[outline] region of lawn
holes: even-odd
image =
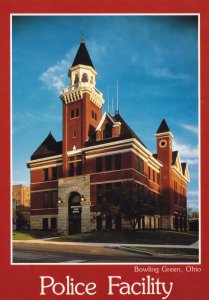
[[[47,232],[36,230],[29,230],[27,231],[13,231],[13,240],[25,240],[40,239],[53,237],[57,236],[57,234],[53,232]]]
[[[157,231],[153,230],[146,230],[142,231],[109,231],[98,232],[98,231],[87,233],[77,234],[65,236],[53,240],[59,241],[80,242],[96,242],[111,243],[144,244],[158,244],[169,245],[167,244],[176,245],[189,245],[197,241],[198,237],[197,233],[189,233],[170,231],[165,231],[161,230]]]
[[[133,231],[104,231],[100,232],[96,231],[88,233],[74,234],[66,236],[59,237],[55,232],[47,232],[35,230],[30,230],[26,231],[13,231],[13,240],[25,240],[38,239],[49,238],[54,237],[53,241],[68,242],[90,242],[113,243],[136,244],[158,244],[169,245],[167,244],[176,245],[189,245],[197,241],[198,237],[197,233],[178,232],[172,231],[155,230]]]

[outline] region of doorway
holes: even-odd
[[[80,205],[81,198],[80,194],[76,192],[72,192],[69,198],[69,209],[68,207],[69,213],[69,234],[72,234],[81,233],[81,203]]]

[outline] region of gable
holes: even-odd
[[[182,171],[184,176],[187,180],[189,182],[190,181],[190,177],[189,172],[188,165],[185,161],[183,164],[182,162]]]
[[[52,134],[50,133],[37,149],[35,151],[32,155],[31,158],[31,160],[33,160],[46,157],[51,156],[57,155],[62,153],[62,142],[57,142],[54,138]]]
[[[172,154],[172,165],[175,166],[180,173],[183,173],[182,170],[181,162],[179,152],[177,151],[173,151]]]
[[[108,123],[112,124],[112,126],[117,126],[121,125],[120,122],[116,122],[111,115],[107,112],[105,112],[102,117],[102,118],[99,123],[96,129],[96,131],[98,131],[104,129],[105,125]]]

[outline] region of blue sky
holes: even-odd
[[[13,163],[13,184],[21,183],[29,186],[29,173],[26,164],[32,154],[51,131],[57,141],[62,139],[62,105],[59,96],[64,86],[69,85],[68,71],[76,54],[83,32],[88,50],[98,74],[97,79],[97,87],[103,94],[106,101],[103,110],[107,110],[107,92],[109,88],[110,102],[116,103],[116,83],[118,79],[120,113],[126,121],[152,153],[156,153],[156,141],[154,135],[164,117],[174,136],[174,150],[180,150],[181,161],[188,161],[191,180],[188,192],[188,205],[197,210],[198,204],[198,25],[196,16],[140,16],[13,16],[12,29],[12,109]]]

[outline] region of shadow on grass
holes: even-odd
[[[116,243],[139,244],[158,244],[169,245],[167,244],[176,245],[189,245],[196,242],[198,239],[198,234],[196,233],[179,232],[171,231],[166,231],[158,230],[160,231],[150,230],[145,230],[143,231],[106,231],[100,232],[96,231],[94,232],[77,234],[66,236],[61,237],[54,240],[59,241],[67,242],[65,241],[74,242],[87,242]]]

